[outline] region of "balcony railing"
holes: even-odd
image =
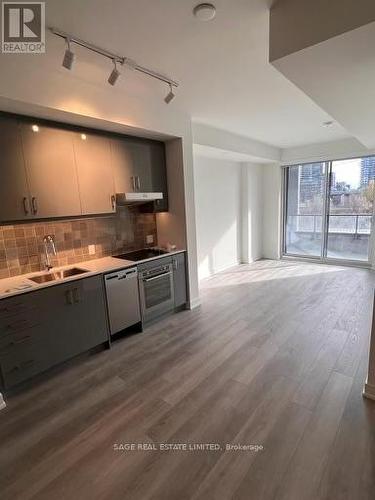
[[[357,214],[349,215],[335,214],[329,216],[329,223],[328,232],[331,233],[352,235],[356,237],[363,235],[369,236],[371,232],[372,216],[368,214]],[[321,233],[322,229],[322,221],[323,217],[320,215],[302,214],[304,215],[288,215],[288,229],[296,232],[311,233]]]

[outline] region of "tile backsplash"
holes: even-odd
[[[146,241],[147,235],[152,235],[154,242],[152,246],[157,244],[156,218],[154,214],[141,214],[136,207],[118,207],[118,213],[112,216],[70,220],[47,221],[41,222],[0,226],[0,279],[12,276],[43,270],[45,266],[43,236],[50,234],[54,235],[57,254],[56,258],[51,256],[51,265],[58,266],[78,263],[82,261],[113,255],[147,246]],[[89,245],[94,245],[95,254],[89,254]]]

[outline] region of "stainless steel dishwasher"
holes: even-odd
[[[123,270],[109,274],[105,276],[105,282],[108,310],[109,314],[110,332],[113,335],[141,321],[138,285],[138,276],[137,267]]]

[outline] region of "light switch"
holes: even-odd
[[[94,255],[95,253],[95,245],[93,244],[88,246],[89,253],[90,255]]]
[[[146,238],[146,243],[148,244],[152,244],[154,242],[154,238],[153,235],[147,235]]]

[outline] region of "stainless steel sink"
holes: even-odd
[[[89,271],[78,268],[73,268],[57,271],[47,272],[43,274],[34,277],[28,278],[33,282],[40,284],[63,279],[88,272]]]

